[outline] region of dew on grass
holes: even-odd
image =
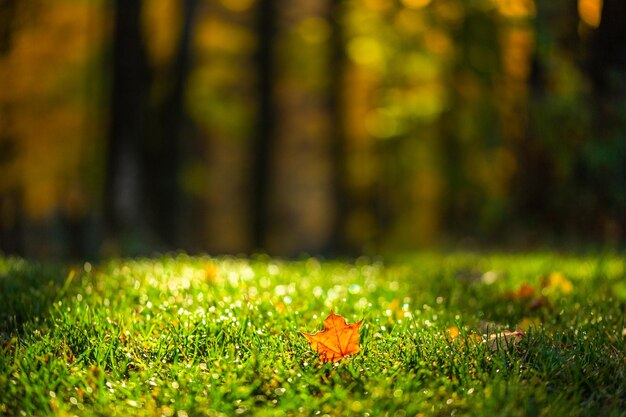
[[[312,292],[314,296],[314,297],[318,298],[322,296],[324,291],[323,290],[321,287],[317,286],[315,287],[314,287]]]
[[[357,284],[353,284],[348,287],[348,292],[351,294],[360,294],[362,290],[361,286]]]
[[[359,310],[363,310],[367,308],[369,303],[368,302],[367,298],[363,297],[359,299],[355,305],[355,308]],[[370,307],[372,306],[370,305],[369,305]]]
[[[363,408],[362,403],[358,401],[353,401],[350,407],[351,411],[356,412],[358,412],[362,410]]]
[[[279,274],[280,270],[279,266],[275,264],[272,263],[267,266],[267,270],[270,275],[274,276]]]

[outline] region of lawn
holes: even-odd
[[[545,253],[517,255],[456,253],[452,254],[422,253],[390,260],[360,259],[353,262],[323,261],[312,258],[292,262],[259,256],[251,259],[174,256],[69,265],[40,264],[15,258],[0,258],[0,415],[110,416],[319,415],[398,416],[626,416],[626,284],[624,259],[616,253],[580,256]],[[318,332],[331,309],[352,324],[361,320],[359,351],[333,363],[324,363],[301,332]]]

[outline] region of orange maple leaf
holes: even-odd
[[[303,332],[299,332],[309,340],[313,349],[317,351],[322,362],[334,362],[338,361],[347,355],[357,353],[360,349],[358,345],[359,341],[359,329],[364,321],[362,320],[356,323],[348,324],[343,316],[337,315],[331,310],[329,315],[324,321],[324,330],[314,334],[310,334]]]

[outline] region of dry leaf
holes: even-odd
[[[516,300],[522,300],[531,298],[535,295],[535,291],[533,287],[528,283],[524,282],[514,291],[507,291],[504,297]]]
[[[522,331],[518,330],[512,332],[508,331],[504,331],[496,334],[490,334],[487,340],[487,335],[484,336],[489,345],[491,351],[496,351],[500,349],[507,349],[512,346],[515,346],[526,334]]]
[[[530,298],[534,296],[535,292],[534,288],[529,284],[525,282],[517,289],[517,290],[516,294],[518,299],[519,298]]]
[[[322,362],[334,362],[338,361],[347,355],[357,353],[360,349],[358,345],[359,341],[359,329],[364,321],[362,320],[357,323],[347,324],[346,320],[341,316],[336,314],[331,310],[329,315],[324,321],[324,330],[314,334],[300,333],[307,338],[311,344],[312,348],[317,351]]]
[[[573,284],[563,273],[559,272],[553,272],[543,279],[542,284],[543,289],[542,292],[544,295],[561,294],[570,294],[573,290]]]
[[[460,332],[459,328],[455,326],[450,326],[452,327],[448,327],[447,331],[450,337],[450,338],[455,339],[459,337],[460,336]]]
[[[521,319],[521,320],[516,326],[516,330],[520,330],[524,332],[528,331],[532,328],[539,328],[543,325],[542,324],[541,320],[537,317],[525,317]]]

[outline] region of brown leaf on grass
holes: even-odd
[[[465,337],[461,338],[460,328],[452,326],[447,328],[447,333],[450,341],[463,343],[468,342],[475,345],[482,344],[488,344],[491,351],[494,352],[501,349],[508,349],[508,348],[516,345],[526,334],[520,328],[512,332],[508,330],[504,330],[497,333],[485,334],[481,336],[477,334],[467,334]]]
[[[489,342],[490,351],[496,351],[502,349],[508,349],[508,348],[516,345],[525,335],[524,331],[518,330],[512,332],[507,330],[499,333],[489,335],[489,337],[485,336],[485,341]]]
[[[514,291],[508,291],[505,293],[505,297],[510,299],[517,300],[524,300],[532,298],[535,294],[535,290],[528,282],[524,282]]]
[[[347,324],[346,320],[341,316],[336,314],[331,310],[329,315],[324,321],[324,330],[313,334],[302,332],[300,333],[309,340],[313,349],[317,351],[322,362],[336,362],[348,355],[356,353],[360,350],[358,345],[359,341],[359,330],[364,320],[351,324]]]
[[[522,305],[526,305],[530,310],[536,310],[542,307],[549,305],[547,298],[543,295],[541,295],[541,291],[536,291],[534,287],[525,281],[514,291],[508,291],[503,295],[506,299],[522,303]]]

